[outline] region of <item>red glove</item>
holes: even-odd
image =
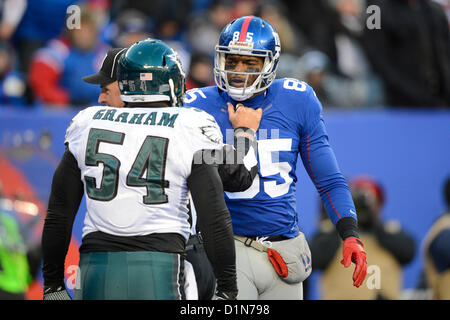
[[[343,258],[341,262],[346,268],[350,266],[351,262],[354,262],[356,266],[355,270],[353,274],[353,286],[359,287],[363,282],[367,273],[367,267],[366,254],[363,248],[363,245],[359,238],[354,237],[350,237],[344,240],[343,247]]]

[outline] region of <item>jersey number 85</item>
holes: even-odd
[[[258,140],[258,149],[260,173],[261,177],[267,177],[279,174],[284,181],[284,183],[279,184],[273,180],[265,181],[260,185],[260,178],[257,174],[250,188],[243,192],[233,192],[235,193],[226,192],[229,199],[249,199],[255,197],[260,191],[263,191],[272,198],[281,196],[287,193],[293,180],[290,176],[289,173],[292,169],[288,162],[273,162],[274,158],[272,153],[282,151],[291,151],[292,143],[292,139],[267,139],[265,140]]]

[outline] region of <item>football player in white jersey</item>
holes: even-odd
[[[205,241],[205,249],[212,264],[217,281],[217,298],[233,299],[237,296],[235,257],[230,216],[224,201],[221,176],[235,174],[238,167],[246,164],[239,157],[244,155],[222,145],[222,133],[213,117],[202,111],[192,108],[180,108],[185,89],[183,72],[176,53],[162,41],[148,39],[134,44],[120,57],[118,75],[121,98],[126,103],[125,108],[91,107],[79,112],[66,131],[66,151],[54,175],[42,240],[43,252],[44,299],[59,299],[70,298],[64,287],[64,261],[71,235],[72,225],[83,195],[85,192],[87,208],[80,251],[80,287],[75,292],[75,299],[184,299],[183,263],[185,246],[191,228],[188,206],[190,192],[196,208],[199,226]],[[259,125],[258,119],[255,127],[236,124],[235,139],[243,139],[247,151],[252,135]],[[232,161],[219,176],[217,165],[231,154]]]
[[[201,234],[197,232],[195,209],[191,203],[190,208],[192,211],[192,231],[186,246],[186,258],[185,262],[186,274],[186,298],[190,300],[209,300],[214,296],[216,283],[213,270],[204,248]],[[127,48],[112,48],[108,52],[103,61],[100,70],[96,73],[83,77],[83,80],[92,84],[100,85],[101,89],[98,99],[98,103],[107,106],[119,108],[123,107],[125,103],[121,100],[117,76],[118,61]],[[248,189],[257,173],[258,167],[255,161],[254,166],[250,167],[223,164],[219,165],[219,174],[222,179],[225,192],[241,192]],[[232,116],[230,119],[233,125],[242,126],[252,124],[255,129],[258,124],[262,115],[256,110],[239,105],[236,113],[232,107],[229,112]],[[188,271],[193,271],[193,275]]]

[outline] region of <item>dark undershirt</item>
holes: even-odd
[[[119,236],[113,235],[99,231],[95,231],[88,234],[83,237],[79,252],[83,253],[103,251],[113,252],[128,251],[155,251],[175,253],[184,255],[186,240],[181,234],[175,233],[156,233],[140,236]]]

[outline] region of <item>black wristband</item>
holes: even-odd
[[[234,134],[239,133],[237,132],[243,131],[243,132],[252,134],[254,137],[256,133],[253,129],[246,127],[239,127],[234,129]]]
[[[346,217],[339,219],[337,223],[336,224],[336,228],[341,238],[344,240],[350,237],[354,237],[359,238],[357,223],[357,222],[354,218],[350,217]]]
[[[250,147],[254,147],[253,148],[256,157],[257,147],[256,134],[254,130],[250,128],[244,127],[239,127],[234,129],[234,146],[238,153],[235,155],[237,155],[237,159],[243,159],[244,157],[248,152]],[[251,138],[245,135],[236,135],[241,132],[242,132],[253,137]]]

